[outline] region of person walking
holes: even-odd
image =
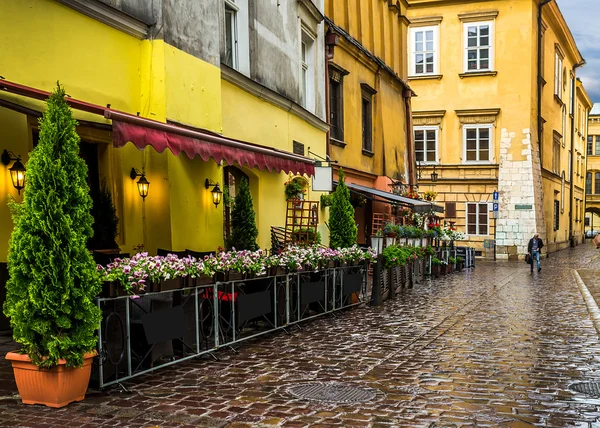
[[[530,240],[528,244],[528,254],[531,258],[531,272],[533,272],[534,266],[534,261],[537,261],[537,269],[539,273],[541,271],[540,258],[541,253],[541,249],[544,245],[537,232]]]

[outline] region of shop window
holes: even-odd
[[[553,230],[556,231],[559,229],[560,225],[560,201],[556,200],[554,200],[554,213],[553,220],[554,218],[553,225]]]
[[[232,203],[237,193],[242,178],[245,178],[250,183],[250,178],[239,168],[232,166],[228,166],[224,168],[224,176],[223,180],[224,184],[223,192],[225,193],[224,208],[224,241],[226,244],[231,235],[231,219]]]

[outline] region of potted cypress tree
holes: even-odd
[[[354,216],[354,209],[351,204],[349,189],[345,184],[343,171],[340,167],[337,187],[332,196],[332,204],[330,208],[330,217],[329,221],[330,237],[330,248],[345,248],[350,247],[356,244],[357,236],[358,231]]]
[[[255,215],[252,196],[250,192],[248,180],[246,178],[242,178],[240,183],[239,190],[235,198],[231,214],[232,232],[227,244],[228,248],[234,248],[237,250],[244,250],[257,251],[259,247],[256,241],[258,235],[258,231],[255,220]],[[233,280],[242,278],[242,274],[232,272],[226,274],[225,280]]]
[[[15,225],[10,239],[8,259],[9,276],[4,313],[10,319],[14,340],[22,345],[21,351],[7,353],[6,359],[12,362],[16,383],[24,404],[44,404],[51,407],[62,407],[71,402],[83,400],[88,384],[97,341],[96,334],[102,314],[93,301],[100,291],[101,285],[95,262],[85,245],[92,234],[91,200],[87,183],[87,166],[79,156],[79,138],[76,132],[76,123],[65,100],[65,91],[59,85],[47,101],[47,109],[40,121],[40,139],[27,164],[27,183],[22,204],[11,203]]]

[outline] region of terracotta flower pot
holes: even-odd
[[[23,404],[41,404],[55,408],[63,407],[72,402],[83,400],[88,387],[91,371],[92,363],[95,353],[89,353],[84,356],[83,368],[66,368],[66,360],[59,360],[58,366],[48,369],[40,369],[32,363],[28,355],[15,352],[10,352],[6,355],[6,359],[12,362],[13,371],[18,390]]]

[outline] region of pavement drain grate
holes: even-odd
[[[319,383],[308,383],[293,386],[287,389],[288,393],[297,398],[315,401],[334,403],[356,403],[372,401],[377,397],[377,393],[373,390],[335,382]]]
[[[582,383],[579,383],[568,386],[571,390],[585,394],[593,397],[600,398],[600,382],[586,382]]]

